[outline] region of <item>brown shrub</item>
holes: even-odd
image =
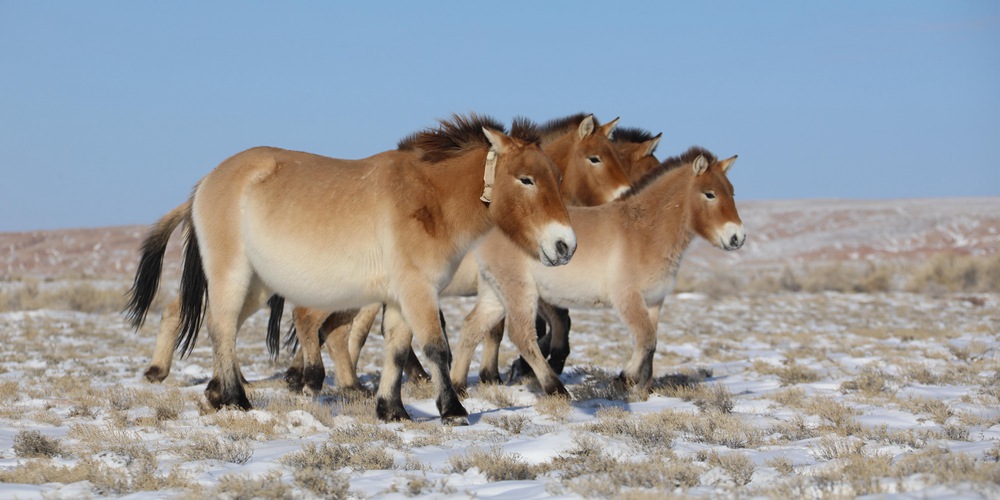
[[[37,457],[52,457],[64,454],[62,447],[58,439],[46,437],[37,431],[20,431],[15,436],[13,440],[13,450],[18,457],[32,458]]]

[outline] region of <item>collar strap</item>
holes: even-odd
[[[480,199],[486,203],[490,203],[492,198],[492,194],[495,178],[495,173],[498,155],[496,150],[492,148],[487,152],[484,176],[484,190]]]

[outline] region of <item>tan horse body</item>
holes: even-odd
[[[637,182],[650,171],[660,166],[660,162],[654,155],[662,134],[653,135],[646,130],[632,127],[618,127],[615,132],[613,142],[622,159],[623,166],[631,184]],[[552,305],[541,301],[539,305],[539,315],[545,319],[543,323],[536,322],[536,330],[539,338],[538,342],[542,354],[548,358],[549,364],[556,374],[561,374],[570,351],[568,336],[570,327],[570,317],[567,309]],[[498,367],[490,363],[483,363],[479,374],[481,382],[500,382]],[[522,357],[513,362],[509,376],[509,381],[531,373],[531,369]],[[487,343],[487,349],[494,347]]]
[[[655,337],[660,310],[684,251],[696,233],[721,249],[734,250],[742,246],[745,234],[733,200],[733,189],[726,176],[736,157],[720,161],[703,149],[693,148],[682,156],[669,159],[658,169],[639,182],[634,193],[609,204],[588,208],[570,208],[570,217],[578,238],[578,250],[572,262],[563,267],[548,269],[536,265],[499,233],[488,234],[474,252],[480,266],[479,290],[476,306],[463,322],[461,336],[453,353],[452,382],[459,391],[464,389],[473,352],[476,347],[505,315],[509,335],[548,393],[562,392],[562,384],[544,359],[534,338],[536,307],[539,300],[567,308],[611,307],[617,311],[633,335],[635,349],[622,374],[626,382],[647,390],[651,382]],[[499,338],[493,337],[484,350],[484,364],[495,363]]]
[[[439,409],[444,420],[464,421],[466,414],[447,376],[449,349],[438,320],[438,292],[445,287],[469,246],[495,226],[523,251],[553,266],[567,263],[577,246],[558,187],[557,168],[538,146],[534,126],[517,120],[509,137],[495,121],[474,116],[443,122],[439,128],[415,134],[402,142],[400,148],[360,160],[342,160],[272,148],[255,148],[229,158],[199,182],[193,197],[181,292],[181,334],[186,346],[192,343],[208,303],[207,323],[213,350],[214,374],[206,390],[207,400],[216,408],[229,405],[250,408],[234,353],[237,332],[242,322],[274,292],[300,305],[327,310],[345,310],[379,302],[387,303],[384,321],[390,329],[412,331],[432,367]],[[401,368],[412,338],[400,334],[388,342],[376,407],[380,419],[391,420],[408,418],[400,397]],[[137,283],[149,280],[137,274]]]

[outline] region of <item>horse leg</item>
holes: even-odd
[[[262,292],[264,287],[250,272],[250,269],[218,275],[231,278],[214,280],[214,287],[210,287],[208,301],[211,311],[207,318],[209,332],[212,342],[214,373],[205,390],[206,397],[210,405],[217,409],[227,406],[236,406],[247,411],[252,408],[242,382],[242,377],[235,351],[235,344],[238,331],[244,320],[261,306],[266,298]]]
[[[406,299],[399,305],[407,323],[411,326],[414,338],[422,349],[429,364],[431,379],[438,395],[436,400],[437,406],[443,422],[450,425],[468,425],[468,412],[461,403],[449,376],[449,372],[452,356],[447,337],[441,327],[437,297],[437,290],[430,287],[425,288],[413,286],[402,295]]]
[[[349,337],[354,320],[358,314],[358,308],[344,311],[339,311],[329,315],[323,323],[321,335],[325,337],[327,350],[334,364],[335,375],[338,387],[343,391],[360,391],[364,390],[358,378],[355,366],[351,361],[348,345]]]
[[[325,378],[325,371],[322,360],[320,345],[320,331],[326,312],[296,306],[293,310],[293,320],[295,324],[296,336],[300,346],[299,352],[302,360],[301,371],[296,373],[294,364],[286,373],[286,379],[289,383],[289,389],[294,391],[297,389],[310,396],[314,396],[320,392]],[[298,381],[292,380],[298,374]]]
[[[541,352],[537,343],[534,326],[537,313],[537,294],[533,291],[523,287],[504,294],[508,301],[508,308],[507,319],[509,336],[534,372],[542,388],[546,394],[569,394],[560,380],[548,364]]]
[[[304,357],[302,349],[298,349],[294,354],[289,368],[286,370],[285,379],[287,386],[290,392],[297,393],[301,392],[304,386],[303,376],[304,362]]]
[[[348,349],[350,356],[351,364],[354,368],[356,372],[361,349],[364,345],[368,337],[370,330],[379,311],[384,308],[382,304],[374,304],[361,308],[352,322],[348,339]]]
[[[480,383],[494,383],[498,384],[502,382],[499,372],[498,362],[500,345],[503,337],[505,325],[505,321],[502,315],[498,322],[489,329],[489,333],[484,340],[479,375],[479,379]]]
[[[421,380],[428,380],[431,378],[424,369],[415,353],[411,348],[404,366],[404,372],[408,380],[414,381]],[[439,318],[441,326],[441,330],[445,333],[445,339],[447,339],[446,321],[443,314],[443,311],[439,310]],[[449,365],[451,361],[449,348]]]
[[[549,321],[551,327],[550,338],[551,343],[548,350],[549,358],[549,364],[555,373],[562,374],[566,360],[570,352],[569,342],[568,338],[571,322],[568,310],[560,307],[551,306]]]
[[[550,305],[544,301],[539,300],[538,311],[535,322],[535,327],[539,348],[544,357],[549,358],[552,335],[551,330],[548,326],[553,320],[555,307]],[[526,376],[533,376],[533,372],[530,366],[524,358],[519,356],[512,364],[509,375],[508,380],[513,381]],[[561,375],[561,370],[555,372]]]
[[[463,321],[459,341],[453,353],[454,357],[450,375],[453,386],[461,393],[466,393],[468,374],[472,358],[477,347],[489,331],[498,324],[502,324],[506,309],[490,287],[480,286],[476,304]]]
[[[385,351],[383,368],[376,396],[376,408],[377,418],[383,421],[389,421],[410,420],[410,415],[406,412],[401,399],[402,369],[409,351],[412,339],[412,334],[406,324],[398,305],[387,305],[383,308],[382,331],[385,338]]]
[[[661,304],[647,306],[641,294],[633,290],[623,295],[616,303],[616,308],[633,335],[634,344],[632,355],[621,375],[627,385],[635,385],[636,389],[642,392],[648,391],[652,383],[652,364],[657,341],[656,336],[656,327],[659,316]]]
[[[144,377],[147,381],[157,383],[161,382],[168,376],[172,363],[173,354],[180,331],[179,319],[180,315],[180,299],[178,298],[169,303],[163,311],[156,340],[152,361],[144,373]]]

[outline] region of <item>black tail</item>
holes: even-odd
[[[128,299],[123,312],[132,328],[137,329],[142,326],[158,289],[163,260],[169,239],[175,228],[183,221],[191,202],[186,202],[174,209],[162,218],[149,230],[142,244],[140,260],[133,283],[127,294]]]
[[[284,342],[283,344],[284,348],[289,349],[292,354],[295,354],[299,347],[299,342],[297,336],[297,330],[294,322],[289,328]]]
[[[180,291],[180,319],[181,331],[175,345],[175,350],[180,349],[182,358],[188,356],[193,349],[201,325],[205,317],[208,288],[196,233],[193,226],[189,224],[185,246],[185,252]]]
[[[270,297],[268,301],[270,312],[267,331],[266,342],[269,354],[272,362],[276,362],[279,355],[280,331],[280,324],[283,313],[285,298],[275,294]]]

